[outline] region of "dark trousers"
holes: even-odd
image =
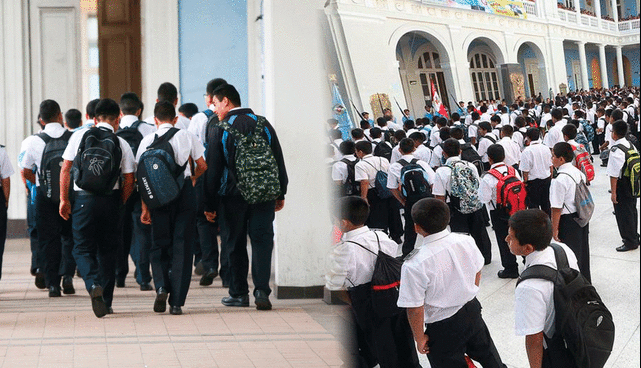
[[[230,280],[229,264],[228,257],[223,257],[219,251],[217,238],[219,224],[217,219],[213,224],[207,220],[204,214],[204,197],[203,188],[204,175],[197,180],[195,190],[198,197],[197,226],[197,230],[198,234],[194,248],[195,264],[200,261],[206,271],[211,269],[219,271],[219,257],[220,259],[220,268],[219,275],[225,284],[229,284]]]
[[[638,216],[638,212],[636,206],[638,199],[632,197],[631,184],[629,178],[625,178],[617,180],[617,189],[616,191],[618,204],[614,204],[615,215],[619,232],[624,244],[629,247],[639,247]]]
[[[450,224],[450,228],[452,232],[466,233],[473,237],[476,243],[476,244],[483,256],[486,264],[490,263],[492,258],[491,251],[491,242],[485,226],[485,221],[483,215],[484,207],[475,212],[470,214],[463,214],[454,206],[450,203],[450,211],[451,215]]]
[[[219,218],[221,229],[221,241],[225,247],[229,247],[229,257],[231,276],[229,295],[233,297],[245,296],[249,293],[247,278],[249,267],[249,260],[247,250],[247,235],[249,235],[252,249],[252,277],[255,289],[254,293],[259,290],[270,294],[269,280],[271,275],[271,264],[274,239],[273,223],[275,216],[275,201],[270,201],[254,204],[248,204],[242,197],[243,196],[223,196],[220,203]]]
[[[479,363],[485,368],[501,368],[505,367],[494,344],[487,327],[481,316],[481,305],[475,297],[466,304],[453,316],[438,322],[427,324],[425,333],[429,336],[429,352],[427,356],[432,368],[468,368],[465,358],[465,354]]]
[[[134,234],[133,229],[133,219],[132,214],[136,202],[140,202],[140,197],[138,192],[134,191],[127,201],[125,205],[121,207],[121,229],[119,232],[121,235],[121,240],[118,248],[116,262],[116,280],[122,281],[124,282],[129,271],[129,259],[130,251],[132,247],[132,243],[136,241],[133,237]]]
[[[151,211],[152,243],[150,258],[154,282],[157,291],[161,286],[170,293],[169,302],[170,306],[183,306],[188,293],[192,269],[192,249],[196,233],[196,213],[197,207],[194,189],[190,180],[186,179],[180,195],[175,202],[168,205]]]
[[[591,283],[589,248],[589,224],[582,228],[574,219],[576,213],[570,214],[561,215],[559,225],[559,239],[571,249],[575,253],[580,272]]]
[[[414,222],[411,216],[411,207],[418,201],[407,201],[405,206],[404,215],[405,222],[404,229],[404,236],[402,248],[403,257],[409,254],[415,247],[417,236],[416,232],[414,228]]]
[[[501,263],[504,269],[510,271],[518,271],[518,265],[515,256],[510,251],[507,243],[505,240],[508,234],[508,228],[509,214],[503,209],[490,210],[490,215],[495,233],[501,258]]]
[[[539,179],[529,180],[526,184],[527,195],[526,196],[526,204],[528,209],[534,209],[539,208],[550,216],[551,216],[551,212],[549,194],[550,187],[551,181],[551,177],[545,179]]]
[[[141,223],[140,219],[142,211],[142,205],[140,200],[136,201],[131,215],[133,224],[133,240],[130,252],[132,259],[136,266],[137,273],[136,280],[138,284],[147,283],[151,282],[152,278],[150,268],[150,254],[152,243],[151,225],[146,225]]]
[[[44,269],[44,256],[40,250],[38,242],[38,238],[36,218],[36,204],[35,200],[37,196],[37,191],[35,185],[30,187],[27,199],[27,230],[30,241],[31,259],[31,272],[35,273],[38,268]]]
[[[76,267],[76,263],[73,257],[73,237],[71,229],[71,219],[70,222],[70,229],[69,234],[64,234],[61,236],[62,244],[62,258],[60,266],[59,273],[62,276],[69,277],[73,277],[75,273]]]
[[[3,257],[6,239],[7,233],[7,223],[8,219],[7,214],[7,209],[5,205],[6,200],[3,189],[0,186],[0,280],[2,275],[2,269]]]
[[[382,199],[378,196],[376,189],[373,188],[368,190],[367,199],[370,206],[370,212],[366,224],[369,228],[376,229],[381,229],[389,233],[391,238],[395,240],[400,238],[404,231],[400,216],[398,201],[393,197]]]
[[[83,192],[77,192],[73,203],[72,224],[74,243],[73,253],[79,272],[85,283],[86,289],[90,292],[93,285],[100,285],[103,289],[103,297],[107,307],[111,307],[115,282],[115,266],[118,243],[120,239],[119,230],[121,201],[119,190],[110,195],[90,195]]]
[[[44,268],[46,287],[60,286],[61,277],[60,272],[62,257],[62,235],[68,238],[71,234],[71,221],[65,221],[59,214],[59,204],[48,199],[40,189],[36,199],[36,210],[37,214],[36,218],[38,231],[38,242],[44,255]]]

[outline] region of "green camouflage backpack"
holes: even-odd
[[[256,121],[255,131],[246,135],[242,134],[232,126],[237,115],[232,116],[228,122],[224,121],[219,124],[227,134],[223,134],[223,147],[225,147],[227,135],[231,135],[235,140],[235,147],[236,185],[244,199],[250,204],[254,204],[274,200],[280,195],[279,168],[270,145],[271,137],[265,127],[265,118],[251,114],[247,114]],[[269,141],[264,138],[261,133],[264,129],[267,133]],[[228,152],[225,148],[225,157]]]
[[[632,194],[633,197],[638,198],[641,196],[641,181],[640,176],[641,170],[640,157],[639,152],[635,149],[634,145],[630,141],[630,149],[621,144],[614,146],[624,152],[625,152],[625,162],[623,168],[623,177],[628,178],[631,184]]]

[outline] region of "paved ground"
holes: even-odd
[[[93,316],[89,299],[79,279],[75,280],[77,295],[49,299],[45,291],[36,289],[29,273],[29,248],[26,240],[9,240],[5,252],[2,280],[0,284],[0,367],[307,367],[337,367],[343,365],[345,340],[344,327],[347,322],[345,307],[325,305],[321,300],[273,300],[274,310],[270,312],[259,312],[252,308],[224,308],[218,301],[227,294],[217,278],[212,287],[200,287],[195,276],[182,316],[152,313],[154,292],[140,292],[131,277],[127,279],[127,288],[116,290],[113,307],[116,314],[97,319]],[[606,368],[640,368],[639,311],[640,298],[639,251],[618,254],[614,249],[620,242],[602,168],[597,167],[598,176],[591,188],[598,206],[591,225],[592,278],[604,301],[614,315],[617,330],[614,350]],[[498,279],[495,275],[499,268],[498,251],[495,247],[494,262],[484,269],[479,298],[484,308],[483,313],[498,349],[509,368],[527,368],[527,362],[523,339],[513,335],[513,295],[515,282]],[[423,356],[423,367],[430,367]]]

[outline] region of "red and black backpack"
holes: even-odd
[[[525,201],[526,197],[526,191],[525,184],[516,177],[514,168],[506,165],[508,174],[504,175],[494,168],[487,172],[498,179],[497,188],[497,197],[496,199],[497,205],[505,209],[510,216],[520,210],[526,209],[526,205]]]

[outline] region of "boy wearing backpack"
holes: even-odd
[[[551,181],[552,166],[551,161],[551,152],[549,148],[543,144],[540,138],[541,132],[539,128],[528,128],[526,132],[526,146],[520,157],[521,162],[520,167],[523,177],[523,182],[526,183],[527,191],[526,203],[528,208],[539,208],[549,215],[551,214],[549,202],[549,189]]]
[[[144,193],[141,194],[143,199],[141,221],[152,226],[152,243],[150,258],[157,295],[153,307],[154,312],[163,313],[166,309],[166,302],[170,304],[170,315],[180,315],[188,292],[192,268],[192,247],[196,234],[195,220],[197,207],[193,183],[207,168],[203,154],[205,149],[195,136],[185,130],[174,128],[177,118],[174,105],[167,101],[161,101],[156,104],[154,111],[155,120],[158,130],[156,134],[149,135],[143,139],[137,153],[136,160],[139,164],[138,179],[148,178],[150,187],[155,184],[157,188],[169,184],[165,181],[154,183],[153,176],[144,176],[144,171],[149,165],[148,160],[154,168],[159,164],[151,153],[154,149],[168,153],[167,157],[177,168],[172,174],[177,182],[182,183],[182,189],[179,184],[177,196],[170,203],[153,208]],[[193,168],[190,163],[190,159],[195,163]],[[142,191],[146,186],[141,185]]]
[[[96,106],[96,126],[88,129],[83,129],[74,133],[62,156],[64,160],[60,180],[60,216],[67,221],[73,212],[72,228],[74,240],[74,256],[80,274],[91,297],[93,312],[99,318],[113,311],[111,307],[115,280],[115,267],[117,247],[120,240],[119,229],[120,216],[119,207],[126,202],[133,190],[135,165],[133,153],[128,143],[113,133],[119,128],[120,108],[114,100],[102,99]],[[73,185],[74,195],[73,209],[69,199],[69,193],[72,165],[74,169]]]
[[[356,195],[360,195],[360,184],[355,179],[355,165],[359,160],[355,155],[355,143],[351,141],[345,141],[340,144],[339,149],[343,157],[338,161],[332,165],[332,180],[336,183],[337,189],[338,197]]]
[[[72,134],[62,126],[63,119],[60,107],[56,101],[46,100],[40,104],[40,118],[46,125],[41,133],[28,137],[23,141],[18,163],[22,170],[23,177],[29,181],[36,184],[36,222],[38,230],[38,243],[43,256],[43,270],[45,281],[45,286],[48,290],[50,297],[61,297],[61,276],[59,272],[62,259],[62,236],[71,236],[71,222],[60,217],[58,211],[60,196],[60,165],[63,161],[62,156]],[[65,294],[75,294],[71,277],[65,276]]]
[[[482,162],[484,167],[484,171],[488,170],[490,166],[489,161],[487,155],[487,149],[490,145],[498,142],[498,138],[492,131],[492,126],[487,122],[483,122],[479,124],[478,129],[479,140],[478,147],[478,153],[482,158]]]
[[[472,238],[466,235],[453,233],[447,230],[450,215],[448,206],[442,201],[428,198],[418,201],[411,211],[416,231],[424,237],[423,245],[407,257],[402,265],[398,304],[402,308],[407,308],[407,314],[418,352],[422,354],[426,354],[432,368],[468,368],[465,354],[482,364],[484,368],[505,368],[481,314],[481,305],[476,297],[478,291],[484,260]]]
[[[564,140],[571,145],[574,152],[574,159],[571,163],[584,174],[587,180],[586,184],[589,185],[595,176],[595,171],[592,162],[591,156],[587,150],[585,145],[578,142],[575,139],[577,135],[577,129],[575,125],[571,124],[567,124],[562,130]]]
[[[518,210],[525,209],[525,200],[526,192],[525,187],[517,170],[509,166],[504,162],[505,154],[503,146],[495,143],[489,147],[487,153],[492,168],[482,176],[479,189],[479,200],[490,207],[490,215],[498,246],[503,270],[498,271],[498,278],[518,278],[518,265],[515,256],[511,254],[505,240],[508,232],[508,222],[510,215]],[[517,192],[510,190],[510,184],[517,189]]]
[[[414,204],[421,199],[432,196],[432,186],[436,177],[434,172],[427,162],[418,159],[412,155],[415,149],[413,140],[408,138],[400,140],[399,149],[402,155],[399,161],[390,165],[389,169],[387,187],[398,201],[404,208],[405,227],[403,244],[402,249],[403,256],[407,255],[414,249],[416,241],[416,233],[411,215],[411,209]]]
[[[399,307],[392,316],[383,315],[372,303],[372,279],[375,274],[375,267],[380,251],[394,258],[398,253],[398,245],[384,233],[370,228],[364,224],[368,217],[369,209],[367,203],[363,198],[352,196],[340,199],[339,206],[338,226],[343,233],[341,241],[332,249],[330,269],[326,276],[327,287],[331,290],[348,290],[352,309],[358,325],[365,333],[365,339],[377,358],[381,368],[395,368],[399,367],[416,368],[420,367],[416,350],[413,343],[411,330],[407,318],[407,314]]]
[[[623,120],[619,120],[612,125],[612,136],[615,141],[611,148],[610,155],[606,171],[610,179],[611,199],[614,206],[617,223],[620,234],[624,244],[616,248],[616,250],[622,252],[639,248],[638,215],[636,206],[639,195],[639,154],[635,147],[625,138],[628,128],[627,124]]]

